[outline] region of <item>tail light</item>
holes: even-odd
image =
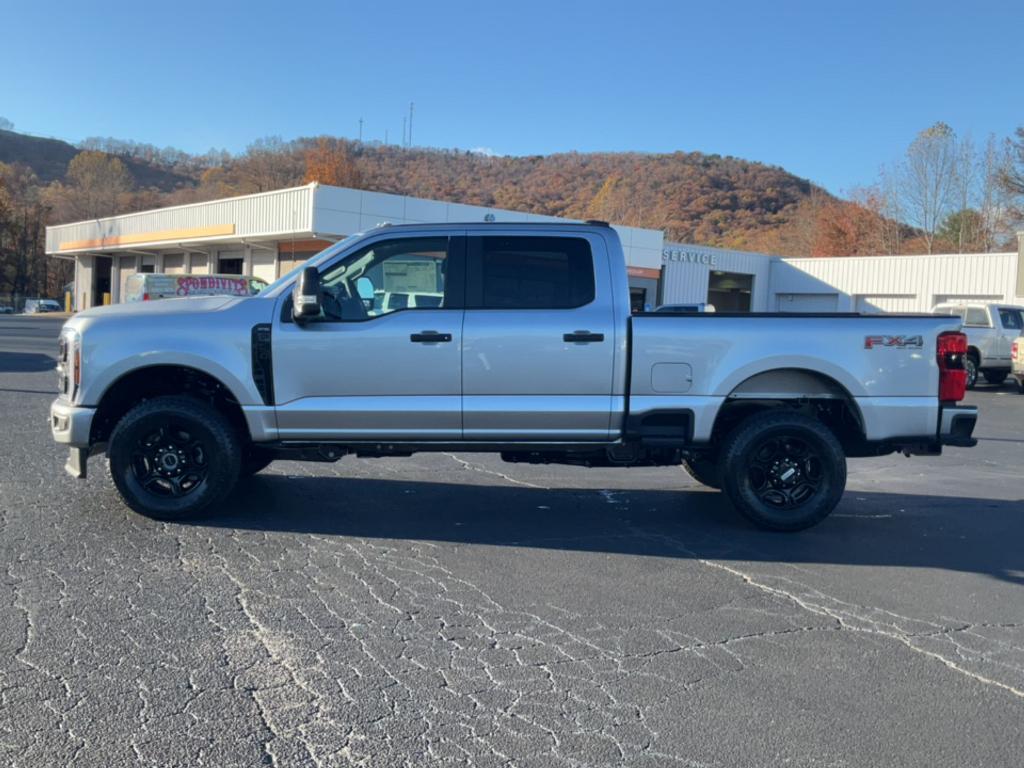
[[[148,293],[144,293],[143,296],[142,300],[145,301],[149,301],[150,299],[150,297]]]
[[[1012,348],[1011,359],[1016,361],[1021,359],[1020,356],[1019,342],[1016,339],[1012,344]]]
[[[967,336],[959,331],[942,332],[937,338],[937,359],[939,370],[939,384],[938,399],[943,402],[956,402],[962,400],[965,394],[967,373],[963,363],[967,352]]]

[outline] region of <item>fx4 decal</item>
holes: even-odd
[[[923,339],[922,335],[908,336],[876,335],[865,336],[864,349],[873,349],[881,347],[888,348],[923,348]]]

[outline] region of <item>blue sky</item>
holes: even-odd
[[[840,193],[874,180],[880,165],[898,157],[917,131],[941,119],[980,142],[990,133],[1005,137],[1024,122],[1024,2],[942,2],[681,2],[447,2],[443,0],[335,2],[40,2],[0,0],[0,18],[7,29],[0,55],[0,112],[21,131],[75,141],[99,134],[202,152],[212,147],[239,151],[257,137],[327,134],[355,137],[364,118],[364,138],[400,142],[407,103],[415,101],[414,142],[426,146],[490,149],[499,154],[543,154],[573,150],[703,151],[774,163]]]

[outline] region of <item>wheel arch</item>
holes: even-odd
[[[134,368],[123,373],[106,388],[99,399],[90,434],[90,444],[102,443],[107,440],[117,423],[126,413],[141,402],[156,397],[171,395],[191,396],[209,403],[220,412],[224,414],[243,442],[251,440],[251,436],[243,410],[232,390],[223,382],[209,373],[187,365],[158,363]]]
[[[764,370],[749,376],[732,388],[718,412],[712,430],[712,442],[718,442],[738,423],[753,414],[780,407],[789,407],[806,412],[816,417],[830,428],[846,449],[852,451],[865,440],[866,430],[864,416],[856,400],[841,382],[823,372],[797,367],[784,367]]]

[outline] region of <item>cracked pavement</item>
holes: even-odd
[[[50,440],[45,420],[55,384],[51,358],[58,321],[7,317],[0,322],[0,762],[12,766],[767,766],[1016,766],[1024,753],[1024,496],[1024,400],[1009,387],[983,388],[968,398],[982,406],[979,447],[933,458],[853,460],[847,494],[831,519],[796,536],[761,533],[741,521],[718,493],[703,489],[679,469],[602,470],[505,464],[490,454],[425,454],[406,459],[345,459],[335,465],[277,462],[242,488],[214,518],[182,526],[138,517],[119,502],[101,457],[90,460],[90,480],[76,482],[61,470],[66,455]]]

